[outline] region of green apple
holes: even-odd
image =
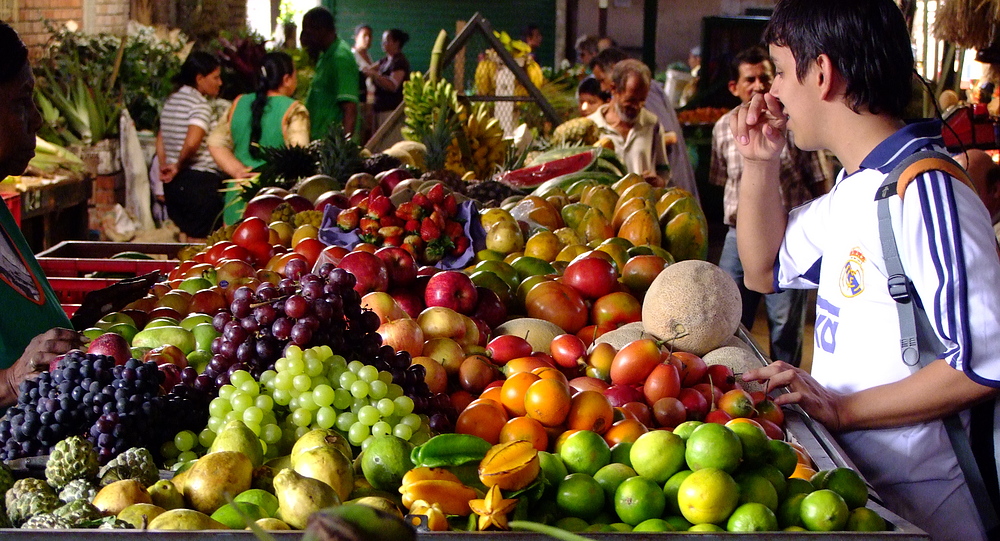
[[[139,331],[135,326],[127,323],[117,323],[108,328],[106,331],[121,335],[126,341],[130,343],[134,337]]]
[[[194,337],[196,345],[195,350],[211,351],[211,347],[212,341],[222,333],[217,332],[211,323],[200,323],[191,328],[190,330]]]
[[[84,337],[90,340],[94,340],[95,339],[106,332],[104,329],[97,327],[92,327],[84,330],[82,333]]]
[[[135,321],[129,316],[121,312],[112,312],[102,317],[95,325],[97,327],[106,330],[112,326],[119,323],[127,323],[135,327]]]
[[[150,329],[159,327],[170,326],[179,326],[178,320],[171,318],[156,318],[147,323],[143,330]]]
[[[200,324],[207,323],[211,324],[213,317],[207,314],[201,313],[191,313],[182,320],[180,321],[179,325],[187,330],[191,330],[196,326]]]
[[[131,354],[132,358],[139,359],[143,359],[146,353],[152,349],[151,347],[137,347],[133,346],[131,349]]]
[[[159,326],[151,329],[148,327],[134,336],[133,341],[133,346],[140,347],[149,347],[153,348],[165,345],[173,345],[180,349],[185,356],[195,350],[196,341],[193,333],[179,326]]]
[[[180,284],[178,288],[193,294],[200,290],[209,288],[215,285],[209,280],[202,277],[191,277],[183,280]]]
[[[190,367],[191,366],[199,373],[203,373],[212,357],[211,351],[196,349],[186,356]]]

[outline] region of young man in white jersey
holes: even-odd
[[[908,100],[913,59],[903,15],[891,0],[779,0],[764,36],[777,70],[769,93],[756,96],[733,117],[731,127],[745,161],[738,207],[737,239],[747,287],[763,293],[789,288],[818,288],[813,374],[781,362],[744,374],[744,379],[768,380],[769,390],[784,386],[789,392],[776,397],[777,404],[797,404],[829,428],[889,508],[939,539],[982,540],[988,538],[941,419],[959,412],[966,421],[969,407],[996,398],[1000,381],[1000,263],[988,213],[972,189],[938,170],[924,173],[911,182],[903,195],[888,199],[892,226],[903,269],[912,282],[914,302],[923,309],[943,350],[938,359],[913,373],[902,361],[898,309],[889,295],[875,197],[888,172],[915,151],[941,148],[939,122],[904,124],[900,118]],[[783,207],[778,186],[779,155],[788,129],[795,133],[795,145],[804,150],[830,149],[845,166],[831,192],[789,212]]]

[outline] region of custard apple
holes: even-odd
[[[94,520],[99,519],[103,516],[100,510],[99,510],[87,500],[79,499],[66,504],[54,510],[52,514],[63,518],[67,520],[75,527],[79,527],[81,523]]]
[[[45,474],[49,484],[57,489],[61,489],[71,481],[79,479],[91,480],[95,477],[99,469],[98,456],[91,442],[80,436],[72,436],[57,443],[51,453],[50,458],[46,465]]]
[[[125,521],[120,520],[115,517],[106,517],[100,524],[99,529],[134,529],[133,525]]]
[[[23,529],[35,529],[40,530],[63,529],[71,529],[72,525],[70,521],[62,517],[49,513],[44,513],[33,516],[20,527]]]
[[[159,480],[159,472],[151,454],[146,448],[134,447],[125,451],[107,463],[99,472],[100,485],[105,486],[116,481],[135,478],[147,488]]]
[[[97,488],[89,481],[81,479],[76,479],[66,484],[58,494],[60,500],[64,502],[69,503],[78,500],[92,501],[97,492]]]
[[[50,512],[59,507],[60,502],[53,488],[41,479],[31,478],[19,479],[6,494],[6,506],[9,517],[12,523],[17,526],[21,525],[33,516]]]
[[[4,494],[14,485],[14,478],[12,470],[4,462],[0,461],[0,494]]]

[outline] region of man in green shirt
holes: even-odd
[[[70,329],[71,325],[7,207],[0,204],[0,353],[0,410],[15,403],[20,382],[47,368],[55,357],[81,345],[80,335]],[[0,49],[6,53],[0,57],[0,178],[21,174],[34,154],[36,132],[41,126],[42,120],[33,102],[34,80],[27,59],[27,49],[13,29],[0,21]]]
[[[359,70],[349,45],[337,37],[333,15],[324,7],[317,7],[308,11],[303,17],[300,41],[316,64],[314,76],[306,100],[306,106],[311,120],[311,138],[315,140],[324,137],[332,124],[340,124],[347,135],[352,135],[357,121],[359,77]]]

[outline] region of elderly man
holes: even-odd
[[[653,82],[650,87],[645,106],[647,110],[655,115],[664,130],[664,139],[667,149],[667,157],[670,168],[671,184],[691,192],[697,199],[699,195],[693,168],[677,115],[665,93],[663,86]],[[630,57],[619,48],[610,48],[600,52],[591,61],[593,74],[602,84],[602,89],[610,91],[611,83],[609,75],[617,63]]]
[[[664,130],[655,116],[644,107],[649,90],[651,78],[650,70],[641,62],[629,59],[616,63],[610,75],[611,103],[602,106],[588,117],[598,125],[602,136],[609,138],[614,143],[616,152],[631,173],[639,174],[655,185],[664,186],[669,179],[669,169],[663,135]]]

